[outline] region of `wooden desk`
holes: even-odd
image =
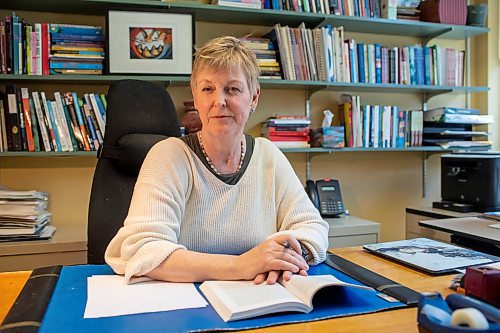
[[[408,308],[377,313],[298,324],[278,326],[268,328],[245,331],[245,332],[308,333],[334,332],[339,333],[344,333],[382,332],[387,333],[418,332],[416,321],[417,315],[417,308]],[[419,292],[430,291],[438,291],[444,296],[453,292],[447,288],[451,280],[452,275],[440,276],[436,277],[427,275],[367,253],[359,247],[334,249],[330,251],[378,273],[384,276],[409,287]],[[15,273],[0,273],[0,294],[3,298],[0,306],[0,320],[2,322],[7,310],[12,305],[28,276],[29,272],[17,272]]]

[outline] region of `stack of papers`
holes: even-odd
[[[55,227],[49,225],[51,219],[51,215],[48,211],[48,193],[32,190],[28,191],[0,190],[0,242],[21,240],[40,239],[46,239],[51,237],[55,230]]]

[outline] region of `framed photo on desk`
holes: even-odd
[[[108,11],[107,20],[108,42],[108,68],[110,74],[124,73],[131,74],[157,74],[190,75],[192,69],[193,45],[194,41],[192,16],[188,14],[151,12],[114,11]]]

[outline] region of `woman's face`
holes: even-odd
[[[229,70],[218,70],[202,69],[198,74],[192,91],[194,99],[194,103],[199,112],[203,127],[203,132],[221,136],[231,135],[236,137],[242,133],[249,116],[251,108],[257,105],[259,93],[259,88],[251,97],[246,78],[241,68]]]

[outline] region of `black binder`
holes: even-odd
[[[47,307],[60,274],[62,267],[61,265],[41,268],[33,270],[24,287],[2,323],[0,327],[0,333],[33,333],[37,332],[40,326]]]
[[[328,254],[325,263],[331,267],[336,269],[367,285],[404,303],[411,307],[418,305],[419,293],[392,280],[391,280],[358,265],[334,254]]]

